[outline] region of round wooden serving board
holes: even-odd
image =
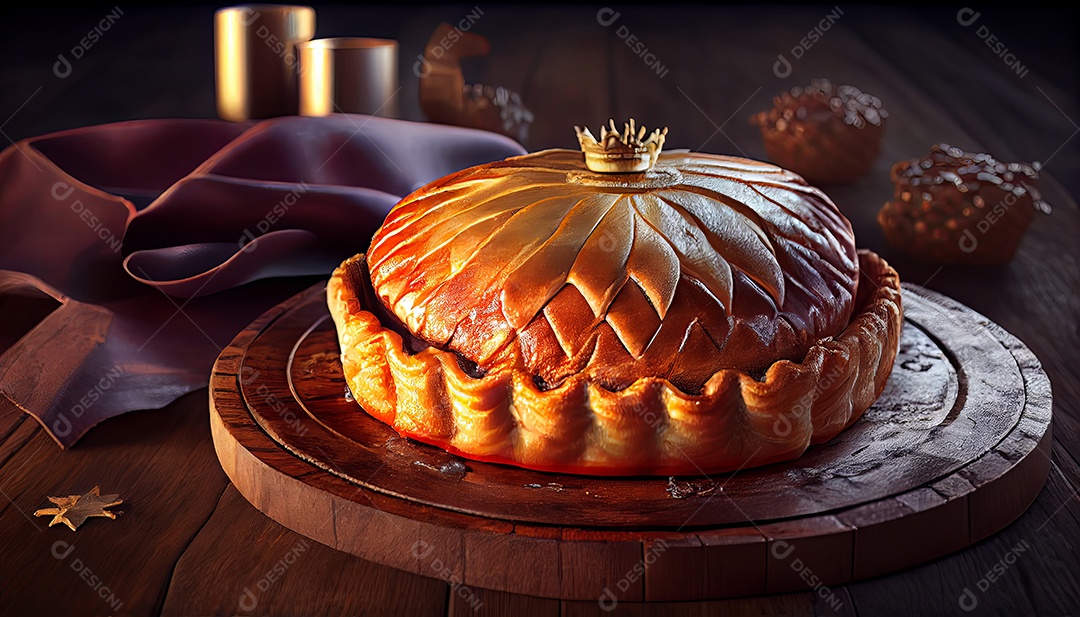
[[[1029,506],[1043,486],[1050,468],[1051,389],[1038,361],[1021,342],[982,316],[949,299],[916,286],[904,287],[905,324],[896,365],[883,394],[855,425],[796,460],[709,478],[609,478],[552,474],[465,460],[405,438],[367,415],[347,396],[335,334],[321,284],[282,303],[245,329],[218,358],[211,379],[211,419],[214,442],[222,466],[240,492],[260,510],[287,527],[324,544],[376,562],[449,581],[453,592],[468,602],[473,586],[551,598],[613,602],[708,599],[777,592],[814,590],[919,564],[972,544],[1007,526]]]

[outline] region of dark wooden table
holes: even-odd
[[[745,117],[768,106],[771,95],[817,76],[854,84],[882,98],[891,115],[884,151],[871,177],[829,193],[853,222],[860,245],[879,251],[897,266],[903,279],[945,293],[989,317],[1023,340],[1042,361],[1054,387],[1054,443],[1050,479],[1030,510],[1001,533],[952,556],[897,574],[835,588],[840,607],[812,592],[701,603],[618,607],[627,614],[806,615],[966,614],[1041,615],[1080,615],[1080,376],[1080,213],[1071,195],[1080,194],[1080,157],[1076,13],[1066,11],[981,9],[958,16],[957,8],[918,12],[876,7],[662,9],[624,6],[610,26],[596,19],[600,6],[526,11],[483,5],[472,29],[491,38],[493,55],[466,63],[467,78],[517,89],[537,116],[527,148],[574,147],[572,125],[634,116],[649,124],[668,124],[670,146],[764,158],[762,142]],[[93,614],[469,615],[475,606],[447,582],[382,567],[317,544],[279,525],[252,507],[230,485],[215,457],[209,433],[206,389],[158,410],[136,412],[105,422],[68,451],[60,451],[34,420],[10,405],[0,409],[0,613],[7,615]],[[63,12],[29,8],[10,17],[0,75],[0,130],[11,139],[77,126],[139,117],[213,117],[212,7],[163,9],[120,8],[123,14],[59,79],[52,70],[58,53],[68,53],[114,6]],[[887,248],[873,218],[890,193],[886,170],[892,162],[922,154],[937,141],[989,152],[1004,160],[1044,161],[1044,190],[1055,211],[1036,220],[1012,263],[998,268],[927,267],[912,263]],[[420,120],[412,62],[439,20],[457,22],[476,9],[468,6],[419,9],[318,7],[318,36],[361,35],[397,38],[401,43],[402,116]],[[29,516],[51,496],[97,485],[125,499],[119,521],[92,520],[76,533]],[[480,614],[603,615],[596,602],[562,602],[472,589]],[[0,350],[28,331],[53,304],[0,296]],[[791,60],[792,74],[780,78],[774,68],[779,53]],[[630,33],[653,55],[644,58],[624,42]],[[1000,41],[1010,56],[986,44],[989,35]]]

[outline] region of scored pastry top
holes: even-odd
[[[623,389],[641,377],[662,377],[686,392],[697,392],[716,371],[730,367],[758,375],[780,358],[799,361],[816,341],[839,334],[850,321],[859,275],[854,239],[850,224],[824,194],[794,174],[775,166],[741,158],[655,149],[650,169],[631,173],[599,173],[589,170],[580,151],[548,150],[467,169],[423,187],[397,204],[375,235],[367,255],[373,291],[392,317],[420,341],[458,354],[470,371],[521,370],[531,373],[542,388],[555,386],[580,372],[611,390]]]

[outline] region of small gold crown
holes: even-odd
[[[600,173],[633,173],[646,171],[654,165],[662,149],[668,129],[655,130],[644,140],[647,130],[644,126],[636,127],[632,117],[625,125],[622,134],[616,127],[614,121],[610,119],[610,129],[602,126],[598,141],[588,129],[575,126],[575,130],[589,170]]]

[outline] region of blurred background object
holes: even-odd
[[[1036,211],[1049,214],[1052,208],[1042,198],[1037,186],[1040,163],[1002,163],[986,153],[970,153],[943,143],[932,146],[928,155],[898,162],[892,167],[891,178],[895,186],[893,200],[886,203],[878,214],[878,221],[890,245],[916,262],[938,265],[1003,265],[1012,259]]]
[[[430,121],[481,129],[500,133],[524,143],[527,139],[529,126],[533,120],[533,115],[524,105],[519,94],[504,87],[465,83],[460,61],[464,57],[487,55],[491,48],[486,38],[443,22],[436,29],[428,41],[423,55],[413,67],[420,80],[419,96],[421,108]]]
[[[780,166],[798,173],[811,184],[830,185],[851,184],[871,171],[878,157],[888,111],[882,108],[880,99],[848,84],[834,87],[828,79],[813,79],[809,87],[796,87],[773,98],[773,109],[760,112],[751,117],[751,123],[760,128],[769,160]]]
[[[219,117],[233,122],[296,114],[298,110],[298,71],[299,59],[295,48],[297,43],[310,40],[315,33],[315,10],[307,6],[273,5],[252,5],[223,8],[217,11],[214,18],[217,112]]]
[[[322,116],[337,112],[374,115],[392,118],[398,117],[398,43],[392,40],[368,38],[343,37],[307,41],[298,45],[300,60],[300,95],[299,114],[310,116]]]

